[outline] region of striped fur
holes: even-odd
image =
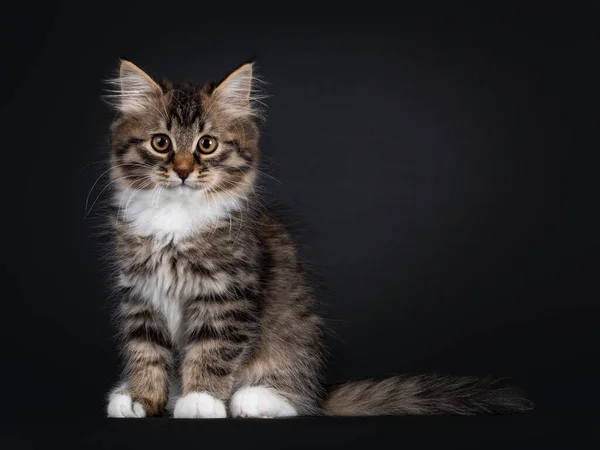
[[[324,414],[331,415],[353,416],[360,415],[422,415],[445,414],[462,415],[485,414],[498,414],[529,410],[533,405],[519,391],[502,380],[470,377],[425,375],[427,376],[399,376],[381,380],[367,380],[347,383],[331,387],[323,405]]]
[[[354,382],[327,391],[323,383],[324,363],[323,326],[301,268],[294,243],[281,223],[271,214],[263,210],[255,188],[259,158],[259,126],[262,115],[252,64],[243,65],[219,83],[174,85],[167,82],[156,82],[130,62],[124,61],[108,98],[118,112],[111,127],[111,186],[113,190],[112,228],[114,232],[115,287],[120,301],[118,312],[124,367],[122,379],[109,396],[108,414],[112,417],[139,417],[163,414],[168,403],[175,417],[224,417],[226,404],[233,417],[268,417],[323,414],[336,415],[469,413],[525,410],[529,404],[509,388],[500,388],[486,380],[424,377],[398,377],[380,381]],[[167,136],[171,146],[165,151],[157,151],[152,144],[153,136]],[[214,152],[204,153],[199,145],[204,135],[219,142]]]

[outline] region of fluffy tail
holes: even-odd
[[[509,385],[503,380],[469,377],[457,377],[429,375],[425,376],[401,376],[380,380],[371,380],[352,382],[330,387],[323,405],[323,414],[336,416],[403,415],[427,415],[440,414],[463,415],[486,414],[503,414],[527,411],[533,409],[533,403],[524,397],[518,389]]]

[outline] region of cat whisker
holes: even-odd
[[[136,179],[129,184],[121,194],[117,213],[117,217],[120,217],[124,199],[126,195],[130,190],[133,185],[136,181]],[[153,181],[151,177],[147,176],[140,179],[143,183],[142,184],[139,188],[133,188],[134,193],[135,192],[145,188],[146,187]]]
[[[273,176],[265,172],[260,170],[261,169],[256,168],[255,170],[262,175],[263,175],[269,178],[282,185],[284,184],[279,180]]]
[[[147,182],[138,188],[133,192],[129,198],[123,211],[123,215],[125,215],[128,209],[130,203],[133,198],[138,193],[142,190],[144,189],[152,183],[152,181],[147,181]],[[156,189],[156,188],[157,187],[153,188]]]
[[[89,200],[90,195],[94,188],[103,176],[112,170],[116,168],[128,165],[129,164],[121,164],[113,166],[110,167],[106,170],[99,176],[97,178],[88,192],[87,197],[86,195],[85,211],[87,211],[87,207]]]
[[[208,190],[208,195],[204,198],[211,199],[212,199],[213,203],[216,209],[217,204],[216,203],[215,196],[217,193],[210,186],[206,186],[207,192]],[[217,229],[219,224],[216,220],[214,226],[210,235],[212,237]],[[208,219],[204,220],[204,224],[206,224]]]
[[[153,202],[156,201],[156,203],[154,207],[154,209],[158,208],[159,204],[160,196],[164,188],[162,185],[158,185],[157,188],[157,192],[155,197],[155,199],[153,194],[153,199],[151,203],[151,205],[155,203]]]
[[[264,210],[266,206],[264,202],[262,202],[254,189],[253,185],[250,183],[242,183],[238,182],[234,183],[230,181],[222,181],[221,184],[226,187],[230,186],[235,188],[241,186],[250,187],[253,191],[253,202],[251,202],[247,195],[243,192],[238,192],[239,196],[246,202],[247,210],[250,211],[250,205],[253,203]],[[233,199],[234,197],[227,191],[223,191]]]
[[[123,179],[134,177],[136,175],[125,175],[121,177],[119,177],[109,182],[100,192],[90,207],[88,211],[87,208],[87,200],[86,203],[86,212],[83,218],[87,217],[92,210],[99,199],[109,186]],[[140,179],[144,179],[146,177],[144,177]]]

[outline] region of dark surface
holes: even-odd
[[[64,448],[97,449],[163,449],[180,448],[261,449],[374,449],[378,448],[403,449],[466,449],[481,450],[504,449],[523,449],[532,450],[596,448],[600,440],[593,429],[597,427],[597,417],[576,415],[569,418],[556,416],[438,417],[318,418],[277,419],[269,420],[173,420],[153,419],[131,420],[107,419],[101,422],[62,422],[55,424],[33,422],[35,426],[14,428],[0,439],[0,445],[8,449],[45,448],[51,444]]]
[[[592,257],[598,249],[595,174],[585,175],[586,155],[598,145],[585,134],[587,126],[597,127],[596,87],[598,78],[592,68],[598,45],[592,10],[571,11],[542,8],[478,12],[471,9],[395,15],[377,8],[328,14],[304,4],[293,17],[268,16],[269,11],[253,3],[251,15],[237,8],[205,4],[189,9],[169,3],[158,9],[145,5],[71,3],[50,6],[12,5],[2,15],[4,167],[2,179],[2,338],[5,417],[22,425],[42,414],[69,420],[104,417],[104,395],[117,377],[117,358],[111,329],[105,266],[94,233],[94,212],[84,218],[86,200],[105,195],[106,177],[92,185],[104,169],[110,113],[100,99],[105,79],[115,72],[118,57],[125,55],[153,75],[195,80],[218,79],[247,58],[255,58],[270,94],[267,126],[262,140],[266,164],[264,186],[302,222],[297,235],[304,255],[320,283],[319,305],[327,318],[331,353],[328,382],[405,373],[434,372],[508,377],[531,394],[541,414],[595,414],[599,399],[597,262]],[[367,436],[416,434],[414,423],[426,439],[441,439],[446,431],[481,439],[525,439],[537,429],[549,443],[561,423],[535,418],[487,418],[461,421],[397,419],[338,421],[303,420],[292,437],[293,422],[260,424],[301,447],[316,429],[329,429],[331,443],[346,433]],[[210,425],[166,422],[103,423],[89,432],[109,441],[114,432],[132,431],[121,439],[165,439],[163,432]],[[227,436],[251,424],[218,425]],[[248,446],[273,437],[257,430]],[[190,433],[183,431],[172,439],[186,440]]]

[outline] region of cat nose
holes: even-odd
[[[182,180],[183,182],[187,178],[192,171],[191,169],[187,168],[175,168],[174,170]]]

